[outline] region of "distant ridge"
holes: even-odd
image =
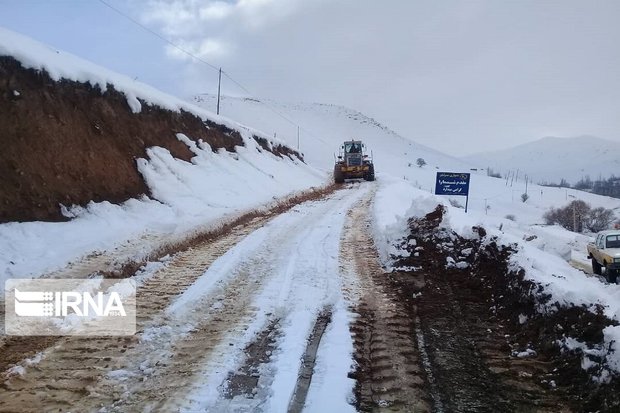
[[[461,158],[481,168],[489,167],[503,175],[509,170],[519,170],[530,177],[536,182],[559,183],[562,178],[572,184],[587,176],[594,180],[600,177],[607,178],[613,174],[620,176],[620,143],[592,136],[585,135],[567,138],[550,136],[509,149],[475,154]]]

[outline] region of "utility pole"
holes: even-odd
[[[577,232],[577,220],[576,207],[574,203],[573,206],[573,231],[576,232]]]
[[[219,115],[220,111],[220,100],[221,84],[221,80],[222,70],[220,67],[219,71],[218,86],[217,106],[217,115]]]
[[[528,177],[526,174],[525,179],[525,193],[527,196],[528,190]]]

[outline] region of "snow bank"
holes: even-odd
[[[373,206],[373,235],[380,258],[385,265],[389,265],[390,255],[398,252],[393,250],[393,245],[399,240],[406,236],[408,231],[407,220],[414,216],[423,216],[434,210],[438,203],[444,202],[428,192],[415,188],[409,182],[387,175],[381,177],[379,189],[378,188]]]
[[[208,144],[201,142],[197,144],[185,135],[178,134],[177,138],[188,146],[195,156],[188,162],[174,158],[167,149],[156,147],[148,148],[146,159],[137,159],[137,167],[149,188],[153,198],[131,199],[119,205],[106,202],[90,203],[84,207],[62,207],[64,215],[72,219],[68,222],[57,223],[45,222],[10,223],[0,224],[0,282],[8,278],[36,277],[58,269],[89,254],[106,252],[113,254],[115,249],[131,250],[125,260],[144,256],[159,243],[180,238],[192,231],[214,227],[225,217],[233,217],[267,204],[278,198],[325,183],[327,176],[297,159],[281,158],[261,149],[254,139],[254,135],[273,141],[271,137],[166,94],[146,85],[0,27],[0,55],[12,55],[26,67],[47,71],[54,80],[66,79],[81,82],[87,82],[104,90],[110,85],[126,95],[129,107],[135,112],[141,111],[141,100],[149,104],[176,111],[183,109],[200,117],[226,126],[239,132],[246,146],[236,148],[236,154],[222,150],[214,154]]]
[[[70,208],[69,212],[73,217],[72,221],[59,223],[41,222],[0,224],[0,282],[7,278],[35,277],[65,266],[68,262],[95,251],[111,251],[130,240],[142,237],[140,245],[135,247],[134,254],[138,256],[147,254],[157,240],[185,234],[202,227],[214,225],[225,216],[234,216],[267,204],[277,198],[314,186],[321,186],[327,177],[298,160],[279,158],[268,152],[258,153],[256,141],[245,136],[246,147],[238,147],[238,153],[221,152],[215,155],[206,143],[192,148],[196,155],[190,163],[175,158],[164,148],[154,147],[147,151],[149,159],[138,159],[138,168],[152,192],[153,198],[131,199],[118,206],[108,202],[90,203],[84,208]]]
[[[545,293],[552,295],[547,310],[554,311],[556,302],[564,306],[585,306],[594,310],[596,306],[602,306],[605,316],[620,321],[620,285],[603,283],[598,277],[588,276],[568,263],[574,253],[583,250],[590,237],[568,231],[560,227],[540,225],[540,216],[546,208],[557,205],[560,193],[548,198],[546,203],[540,200],[535,204],[494,201],[492,208],[485,210],[475,208],[467,213],[463,209],[452,205],[447,197],[442,197],[420,190],[406,181],[393,179],[381,179],[374,207],[374,236],[385,266],[390,266],[390,254],[399,254],[392,245],[407,233],[407,218],[421,217],[435,209],[441,203],[446,209],[441,226],[452,230],[466,238],[473,238],[472,226],[482,226],[487,232],[488,238],[497,237],[499,244],[515,246],[516,252],[511,255],[510,266],[515,270],[524,269],[526,278],[543,286]],[[607,327],[604,331],[606,348],[613,350],[606,355],[611,367],[620,373],[620,327]],[[584,194],[580,194],[594,204],[611,208],[618,204],[618,200]],[[481,193],[489,198],[489,188],[477,188],[473,185],[472,190]],[[544,188],[550,192],[558,191],[554,188]],[[486,177],[475,176],[479,181]],[[505,218],[510,214],[516,218]]]

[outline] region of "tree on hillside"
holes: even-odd
[[[582,232],[584,225],[584,219],[590,210],[590,206],[582,200],[576,200],[571,202],[566,206],[562,208],[553,208],[545,213],[543,216],[547,224],[558,224],[571,231],[578,232]]]
[[[596,232],[609,228],[615,220],[614,211],[600,207],[592,209],[587,203],[581,200],[575,200],[562,208],[553,208],[545,213],[543,217],[547,224],[558,224],[571,231],[578,232],[583,232],[584,228],[588,229],[589,231]]]
[[[589,175],[586,175],[586,176],[580,179],[574,186],[575,189],[582,190],[588,190],[592,189],[593,185],[594,184]]]
[[[586,226],[589,230],[593,232],[598,232],[610,228],[615,219],[613,211],[602,207],[598,207],[591,210],[586,218]]]
[[[422,158],[417,158],[416,163],[420,168],[426,165],[427,164],[425,160]]]
[[[499,172],[495,172],[492,168],[488,167],[487,168],[487,176],[498,178],[502,178],[501,174]]]

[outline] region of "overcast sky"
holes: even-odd
[[[177,1],[105,0],[149,28],[225,71],[257,96],[289,102],[317,102],[341,104],[362,111],[405,136],[453,155],[506,148],[545,136],[593,135],[620,141],[620,1],[522,0],[457,1],[367,0],[181,0]],[[217,72],[183,54],[96,0],[0,0],[0,25],[149,83],[167,92],[186,98],[196,93],[217,91]],[[244,92],[225,80],[223,92],[240,96]]]

